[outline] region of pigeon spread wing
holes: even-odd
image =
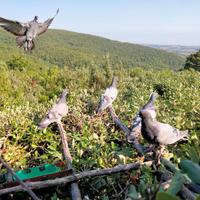
[[[21,23],[17,21],[14,21],[3,18],[0,17],[0,26],[9,32],[10,32],[15,35],[18,36],[22,36],[26,33],[27,29],[28,28]]]
[[[46,32],[48,28],[51,24],[54,19],[58,13],[59,11],[59,9],[58,9],[54,17],[52,18],[47,19],[44,23],[40,23],[39,26],[38,36],[39,35],[40,35]]]

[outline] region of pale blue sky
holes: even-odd
[[[44,20],[49,17],[54,15],[57,8],[60,8],[60,12],[52,24],[51,28],[63,29],[72,31],[97,35],[117,40],[135,43],[164,44],[196,45],[200,45],[200,0],[1,0],[0,11],[0,15],[3,17],[20,21],[26,21],[32,19],[34,15],[38,15],[40,20]]]

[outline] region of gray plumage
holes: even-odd
[[[101,96],[99,104],[97,108],[97,114],[99,114],[109,106],[112,105],[113,102],[116,98],[118,93],[117,86],[117,77],[113,77],[111,85],[109,86]]]
[[[154,103],[158,95],[156,92],[153,92],[150,97],[148,101],[139,111],[136,115],[134,119],[133,120],[130,133],[127,137],[127,139],[130,143],[133,140],[138,139],[141,134],[141,123],[142,119],[140,115],[140,111],[143,110],[148,109],[150,113],[151,111],[151,115],[154,119],[156,117],[156,113],[154,105]]]
[[[66,103],[66,96],[68,93],[68,92],[65,88],[62,93],[60,97],[57,102],[56,102],[48,112],[45,118],[40,122],[38,127],[39,129],[43,129],[47,127],[48,127],[48,125],[54,122],[58,122],[59,123],[63,117],[67,115],[68,111],[68,107]]]
[[[151,112],[150,110],[146,109],[140,111],[140,114],[142,118],[142,126],[141,131],[144,138],[150,143],[164,145],[172,144],[180,140],[187,140],[188,138],[188,132],[187,130],[183,131],[181,131],[175,128],[168,124],[162,123],[157,121],[155,117],[152,117]]]
[[[23,48],[25,52],[26,51],[30,51],[35,48],[35,39],[40,35],[44,33],[45,33],[59,11],[59,9],[58,9],[54,17],[52,18],[47,19],[44,23],[38,23],[38,18],[36,15],[33,20],[26,23],[22,23],[20,22],[7,19],[0,17],[0,26],[6,30],[7,31],[17,36],[16,38],[16,42],[18,46]]]

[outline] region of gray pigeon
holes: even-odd
[[[188,132],[187,130],[183,131],[181,131],[175,128],[168,124],[162,123],[157,121],[155,117],[152,117],[152,114],[150,110],[146,109],[140,111],[140,114],[142,118],[142,126],[141,131],[144,138],[150,143],[162,145],[174,144],[176,142],[180,140],[187,140],[188,138]]]
[[[68,93],[68,92],[65,88],[62,93],[60,97],[57,102],[56,102],[48,112],[47,116],[40,122],[38,128],[41,129],[47,128],[49,124],[54,123],[52,122],[56,122],[59,123],[63,117],[67,115],[68,111],[68,107],[66,103],[66,96]]]
[[[150,97],[148,101],[140,110],[136,115],[132,123],[132,125],[130,130],[131,130],[129,135],[127,135],[127,140],[130,142],[135,140],[135,139],[139,140],[138,139],[141,134],[141,123],[142,119],[140,115],[140,111],[143,110],[148,109],[151,114],[151,115],[154,119],[156,117],[156,113],[154,105],[154,101],[155,101],[158,95],[156,92],[153,92]]]
[[[99,114],[109,106],[112,105],[113,101],[116,99],[118,92],[116,85],[117,83],[117,77],[113,77],[111,85],[105,90],[104,94],[102,94],[99,105],[98,106],[97,110],[97,114]]]
[[[10,32],[16,36],[17,36],[16,41],[16,42],[18,46],[23,48],[27,53],[27,51],[30,52],[35,46],[35,39],[40,35],[44,33],[45,33],[59,11],[59,9],[58,9],[54,17],[52,18],[47,19],[44,23],[38,23],[38,18],[36,15],[33,20],[26,23],[20,23],[20,22],[2,18],[1,16],[0,19],[0,26],[9,32]]]

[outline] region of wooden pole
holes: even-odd
[[[70,153],[68,144],[67,139],[64,128],[63,127],[62,122],[58,122],[60,123],[57,123],[61,137],[62,144],[64,157],[67,163],[67,169],[70,170],[72,169],[72,173],[74,174],[74,170],[72,166],[72,158]],[[72,200],[80,200],[82,199],[81,196],[80,190],[78,186],[78,183],[76,182],[72,183],[71,184],[71,196]]]
[[[36,200],[40,200],[32,190],[22,181],[12,169],[0,156],[0,161],[3,165],[8,171],[10,174],[16,178],[17,182],[19,182],[20,186],[21,184],[22,190],[23,190],[27,192],[32,198],[32,199]]]

